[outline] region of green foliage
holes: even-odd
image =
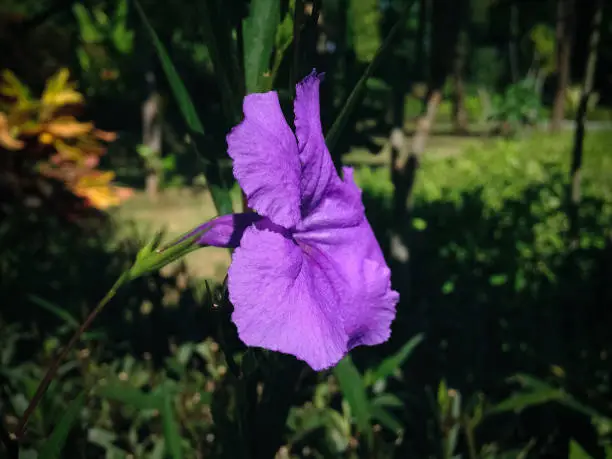
[[[381,45],[380,24],[381,18],[381,14],[377,0],[350,0],[349,7],[347,12],[348,34],[348,42],[353,48],[358,61],[365,63],[371,62],[377,53]]]
[[[556,63],[556,39],[554,29],[546,24],[536,24],[531,30],[529,35],[534,47],[535,53],[539,62],[539,66],[547,76],[555,71]]]
[[[97,91],[107,94],[112,90],[117,91],[126,90],[125,74],[129,67],[128,62],[134,50],[135,31],[128,26],[128,0],[116,0],[113,14],[109,16],[106,12],[103,4],[95,5],[91,10],[81,3],[75,3],[72,9],[77,21],[79,31],[80,43],[76,51],[83,78],[88,84],[88,94],[92,95]]]
[[[505,64],[504,57],[498,48],[494,47],[477,47],[470,55],[470,61],[469,66],[474,84],[481,85],[489,89],[496,89],[502,82],[502,78],[507,70]]]
[[[493,100],[494,111],[489,118],[502,123],[502,131],[509,133],[517,133],[524,125],[533,125],[541,118],[541,105],[540,98],[535,88],[534,80],[527,78],[514,84],[509,85],[506,89],[503,95],[497,95]]]

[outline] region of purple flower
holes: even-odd
[[[294,134],[283,116],[276,91],[245,96],[243,107],[244,120],[231,131],[227,138],[228,152],[234,163],[234,175],[247,196],[248,205],[257,212],[222,216],[203,225],[198,230],[209,229],[198,241],[201,245],[236,247],[228,274],[229,297],[234,306],[232,317],[242,341],[246,344],[293,355],[306,362],[316,371],[334,366],[350,349],[360,345],[375,345],[388,340],[399,294],[391,289],[389,269],[364,213],[360,190],[353,181],[352,169],[344,167],[344,181],[336,172],[322,134],[319,109],[319,85],[322,77],[314,71],[296,86],[297,95],[294,105],[296,130]]]

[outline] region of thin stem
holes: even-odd
[[[21,418],[15,433],[16,440],[20,440],[23,436],[29,419],[40,402],[50,384],[55,377],[61,363],[76,344],[84,332],[88,330],[92,323],[102,310],[115,295],[118,289],[127,278],[127,273],[124,273],[115,283],[102,300],[97,305],[75,333],[59,355],[52,363],[48,369],[43,379],[40,383],[33,397]]]

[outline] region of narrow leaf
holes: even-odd
[[[180,430],[177,422],[175,416],[171,393],[166,386],[164,387],[161,394],[163,402],[162,411],[161,411],[163,426],[166,451],[172,459],[182,459],[183,455],[182,450]]]
[[[199,134],[203,134],[204,130],[203,126],[198,116],[190,96],[164,46],[148,20],[144,11],[139,2],[136,0],[134,2],[137,10],[146,28],[150,35],[163,68],[181,112],[189,128],[193,131]]]
[[[160,400],[157,394],[151,393],[146,393],[136,388],[126,384],[117,383],[117,384],[112,383],[104,386],[99,386],[96,390],[97,394],[104,398],[125,404],[133,407],[139,410],[153,410],[161,408]]]
[[[515,394],[511,396],[489,409],[489,413],[518,412],[527,408],[547,403],[553,401],[558,401],[562,399],[563,395],[561,391],[556,389],[548,389],[544,390],[540,390],[524,393]]]
[[[85,402],[85,393],[81,392],[75,399],[71,401],[66,410],[55,427],[51,435],[42,447],[39,455],[39,459],[59,459],[63,448],[70,432],[73,427],[78,420],[82,408]]]
[[[373,420],[379,422],[383,426],[392,431],[396,433],[401,433],[404,427],[401,422],[392,414],[387,410],[381,406],[372,406],[371,411],[371,415]]]
[[[407,4],[394,25],[388,34],[381,46],[352,91],[345,103],[340,113],[334,122],[326,137],[326,145],[331,152],[337,143],[344,128],[350,116],[357,106],[365,89],[368,80],[380,64],[387,51],[401,29],[405,24],[412,5],[412,1]]]
[[[360,432],[367,436],[368,442],[372,442],[370,418],[370,406],[364,382],[361,375],[353,363],[350,356],[346,356],[343,360],[340,361],[334,369],[334,374],[338,381],[339,385],[344,397],[349,404],[353,415]]]
[[[571,438],[570,442],[569,455],[569,459],[592,459],[592,456],[588,454],[578,442]]]
[[[250,15],[243,21],[244,41],[244,56],[245,80],[247,93],[253,93],[262,90],[261,84],[264,78],[264,74],[268,72],[270,60],[275,39],[277,28],[280,22],[280,2],[277,0],[252,0],[250,6]]]
[[[28,295],[28,297],[33,303],[50,312],[58,317],[73,328],[78,328],[80,324],[72,315],[65,310],[60,307],[53,304],[44,299],[32,294]]]
[[[423,340],[423,334],[418,334],[405,343],[399,351],[382,361],[380,365],[376,368],[367,382],[368,385],[372,384],[377,381],[382,379],[383,380],[392,375],[395,371],[401,367],[414,350]]]

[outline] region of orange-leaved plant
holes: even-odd
[[[131,194],[131,190],[113,185],[114,173],[97,169],[100,159],[107,151],[106,143],[114,141],[116,134],[99,130],[90,122],[81,122],[75,117],[75,113],[84,103],[84,96],[76,90],[76,85],[69,81],[69,70],[61,69],[55,75],[48,79],[40,98],[33,97],[30,90],[9,70],[3,71],[0,86],[0,148],[27,156],[29,165],[40,175],[60,181],[70,192],[84,200],[87,206],[101,210],[118,204]]]

